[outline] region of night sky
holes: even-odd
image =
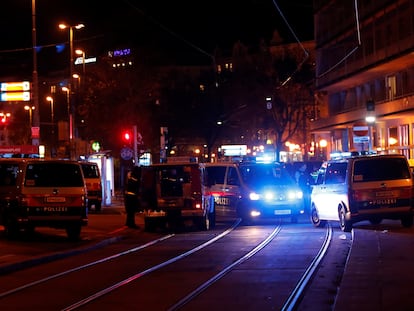
[[[301,41],[313,39],[312,0],[246,0],[242,1],[228,0],[191,1],[133,0],[104,1],[100,0],[36,0],[36,35],[39,52],[50,55],[61,52],[58,47],[68,42],[68,32],[58,29],[57,25],[62,22],[71,24],[84,23],[86,27],[74,34],[75,47],[84,48],[90,54],[100,55],[110,49],[130,47],[138,50],[142,47],[151,47],[179,58],[190,58],[202,61],[206,54],[211,54],[217,46],[225,50],[230,50],[233,44],[238,40],[247,45],[257,45],[260,39],[270,40],[274,31],[277,29],[286,42],[296,42],[293,32]],[[11,58],[15,61],[21,59],[30,52],[32,45],[32,0],[2,0],[0,14],[0,65]]]

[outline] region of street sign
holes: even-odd
[[[364,136],[368,136],[369,130],[367,123],[363,122],[358,122],[354,124],[353,128],[353,132],[355,136],[360,136],[360,137]]]
[[[120,154],[122,159],[125,160],[131,160],[133,158],[134,152],[131,148],[127,147],[123,147],[121,150]]]

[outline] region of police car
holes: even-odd
[[[206,164],[206,169],[208,181],[208,186],[214,198],[216,215],[240,217],[247,224],[258,218],[266,218],[289,217],[295,224],[298,220],[298,216],[304,213],[303,192],[293,179],[285,167],[279,163],[259,163],[252,161],[233,163],[227,162]]]

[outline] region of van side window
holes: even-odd
[[[237,173],[236,169],[233,167],[229,167],[227,178],[227,184],[230,185],[240,185],[240,182]]]
[[[327,167],[325,175],[325,184],[334,184],[343,183],[345,182],[346,170],[346,163],[333,163]]]
[[[226,167],[224,166],[220,167],[208,167],[206,168],[207,172],[208,185],[211,186],[217,184],[224,184],[224,179],[225,177]]]

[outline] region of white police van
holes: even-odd
[[[315,183],[312,187],[311,198],[311,210],[310,219],[315,227],[323,227],[327,221],[338,221],[341,229],[346,232],[351,231],[354,223],[366,220],[373,224],[379,224],[384,219],[395,219],[401,221],[402,226],[409,227],[413,226],[414,203],[414,183],[413,176],[405,156],[400,154],[388,154],[356,155],[348,154],[324,162],[320,169]]]

